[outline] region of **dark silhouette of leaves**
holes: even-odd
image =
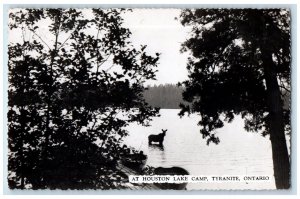
[[[275,179],[277,188],[289,188],[290,165],[285,138],[285,134],[290,130],[289,109],[283,107],[283,98],[287,104],[290,100],[283,94],[290,90],[290,18],[288,10],[280,9],[198,9],[182,11],[180,19],[183,26],[192,26],[192,33],[182,46],[182,50],[191,52],[187,67],[189,71],[189,79],[182,83],[184,88],[183,99],[193,105],[182,105],[180,115],[187,113],[199,113],[201,117],[199,123],[203,137],[207,139],[207,144],[213,142],[217,144],[220,140],[216,137],[214,131],[222,127],[224,121],[231,122],[237,114],[241,115],[245,122],[245,130],[254,132],[261,131],[263,136],[270,135],[272,146]]]
[[[127,154],[122,147],[122,138],[128,134],[124,128],[131,122],[137,122],[147,125],[151,118],[158,115],[158,110],[147,105],[142,96],[144,89],[143,84],[146,80],[155,78],[155,69],[160,55],[151,56],[146,54],[145,48],[135,50],[129,42],[130,30],[122,26],[121,14],[125,9],[110,9],[106,10],[94,9],[90,11],[91,18],[86,17],[80,9],[19,9],[10,13],[10,28],[30,32],[32,38],[28,39],[24,37],[23,42],[17,43],[12,42],[9,46],[9,88],[8,135],[9,151],[8,180],[10,188],[55,189],[106,189],[121,188],[121,179],[125,177],[116,167],[117,162],[122,154]],[[49,41],[39,34],[40,24],[48,28],[48,36],[55,39]]]

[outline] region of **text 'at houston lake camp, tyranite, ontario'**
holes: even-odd
[[[215,182],[219,183],[234,182],[242,182],[240,181],[249,182],[253,181],[260,182],[265,182],[270,180],[270,176],[204,176],[184,175],[131,175],[128,180],[132,183],[211,183]]]

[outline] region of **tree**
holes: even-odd
[[[42,189],[46,188],[75,189],[98,188],[105,189],[120,188],[122,175],[116,167],[116,163],[123,151],[121,144],[123,137],[129,133],[123,128],[132,122],[136,122],[147,125],[151,118],[158,115],[158,109],[154,109],[145,102],[142,96],[144,89],[143,85],[146,80],[155,78],[155,70],[159,57],[158,52],[154,57],[146,54],[146,45],[137,50],[130,42],[130,30],[122,26],[123,20],[121,16],[125,9],[95,9],[91,10],[69,9],[15,9],[10,12],[10,33],[18,35],[21,40],[13,39],[9,45],[9,88],[8,135],[9,151],[8,180],[10,188],[25,188]]]
[[[290,162],[286,142],[285,134],[290,132],[289,109],[283,109],[283,94],[290,94],[290,18],[288,10],[279,9],[198,9],[182,11],[180,21],[185,26],[191,26],[192,30],[189,38],[183,44],[182,51],[190,51],[191,55],[188,61],[189,79],[183,83],[185,90],[183,94],[184,101],[192,102],[191,106],[181,105],[181,116],[185,113],[200,113],[201,117],[199,123],[202,127],[201,132],[203,138],[207,138],[207,142],[219,143],[219,138],[214,134],[214,130],[222,127],[224,122],[231,122],[237,114],[241,115],[245,122],[245,130],[255,132],[261,130],[263,135],[269,135],[272,146],[274,174],[277,189],[286,189],[290,187]]]
[[[153,107],[157,107],[165,109],[178,109],[180,103],[184,103],[182,99],[182,92],[183,88],[172,84],[163,84],[165,85],[159,84],[161,85],[148,86],[143,95],[145,99],[145,101],[151,105]]]

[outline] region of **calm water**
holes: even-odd
[[[273,173],[271,145],[269,139],[265,138],[258,134],[246,132],[243,128],[243,121],[239,116],[231,123],[226,125],[221,129],[217,130],[217,134],[221,141],[218,145],[211,143],[208,147],[205,141],[199,132],[199,126],[197,126],[198,115],[185,116],[181,120],[177,115],[180,110],[172,109],[161,109],[161,117],[154,118],[150,127],[145,127],[135,124],[131,124],[128,128],[130,135],[123,141],[128,145],[133,147],[139,150],[143,150],[148,156],[147,164],[156,167],[160,166],[165,167],[179,166],[185,168],[192,175],[267,175],[272,177],[271,181],[267,183],[248,183],[242,182],[220,183],[192,183],[187,186],[187,190],[199,189],[275,189]],[[164,147],[153,146],[149,146],[147,139],[148,135],[161,133],[161,129],[168,129],[164,142]]]

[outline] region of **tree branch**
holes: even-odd
[[[65,41],[61,44],[57,50],[60,50],[64,45],[71,37],[74,32],[74,30]]]
[[[64,45],[71,37],[74,32],[77,31],[77,30],[79,26],[78,24],[77,27],[75,29],[68,37],[60,46],[57,50],[61,49]]]
[[[283,81],[279,78],[280,83],[279,87],[284,89],[286,91],[290,93],[291,93],[290,89],[286,88],[286,86],[285,86]]]
[[[98,64],[99,60],[98,62],[99,52],[99,51],[100,50],[96,49],[97,50],[96,63],[97,68],[96,73],[97,76],[98,74],[99,67]],[[97,41],[96,46],[98,49],[98,38],[100,30],[99,26],[98,29],[96,39],[96,43]]]
[[[282,85],[279,85],[279,87],[290,93],[291,93],[291,91]]]
[[[50,51],[51,49],[47,43],[36,33],[34,33],[36,32],[31,29],[29,29],[32,33],[38,37],[49,49]]]
[[[104,58],[106,59],[104,60],[98,65],[97,66],[97,73],[98,73],[100,66],[101,66],[108,60],[111,55],[110,53],[107,57],[108,58]],[[106,72],[111,69],[114,65],[113,63],[112,65],[108,70],[107,68]]]

